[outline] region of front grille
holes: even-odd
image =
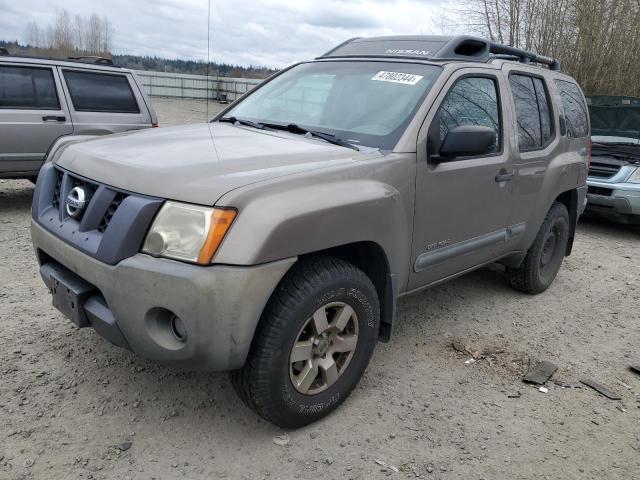
[[[53,197],[52,201],[52,205],[55,209],[59,210],[60,204],[60,199],[61,189],[62,185],[63,173],[58,171],[57,173],[57,177],[54,189]]]
[[[72,219],[78,222],[81,222],[89,209],[89,205],[98,192],[100,185],[65,172],[61,170],[55,169],[55,183],[51,204],[53,208],[59,211],[65,206],[65,197],[73,188],[82,187],[85,193],[86,206],[80,215]],[[88,222],[94,225],[98,225],[97,230],[101,233],[105,232],[117,210],[128,194],[120,191],[115,191],[108,186],[102,190],[102,195],[112,195],[113,199],[104,211],[93,211],[92,215],[97,215],[99,218]]]
[[[104,233],[120,205],[127,196],[125,193],[118,192],[104,214],[98,227],[98,231]]]
[[[589,176],[600,178],[608,178],[612,177],[617,174],[621,167],[620,165],[614,165],[616,164],[594,162],[592,161],[589,171]]]
[[[590,194],[604,196],[611,196],[612,192],[612,189],[594,186],[588,186],[588,193]]]
[[[85,192],[85,197],[86,205],[89,205],[99,186],[91,182],[74,177],[70,175],[71,183],[70,190],[77,187],[81,187]],[[77,221],[81,221],[88,208],[85,208],[82,212],[76,219]]]
[[[113,265],[138,253],[147,231],[164,200],[139,194],[131,193],[86,179],[66,171],[48,162],[43,165],[40,174],[39,187],[35,193],[32,211],[33,219],[45,230],[86,254],[106,264]],[[65,210],[66,199],[73,188],[80,186],[85,190],[86,204],[81,218],[69,216]],[[117,215],[119,228],[115,227],[113,220]]]

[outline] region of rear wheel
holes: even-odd
[[[379,304],[376,290],[369,278],[360,270],[347,262],[331,257],[318,257],[302,261],[287,274],[272,296],[260,321],[248,359],[242,369],[231,373],[234,388],[246,404],[267,420],[285,428],[297,428],[324,417],[346,399],[364,372],[377,342],[379,322]]]
[[[557,275],[565,255],[569,236],[570,217],[565,205],[555,202],[547,214],[533,244],[529,250],[522,264],[518,268],[506,267],[506,276],[508,283],[514,288],[523,292],[533,294],[541,293],[549,287]]]

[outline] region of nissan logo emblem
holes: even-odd
[[[76,218],[81,215],[87,203],[85,190],[81,187],[76,187],[71,190],[66,198],[65,203],[65,207],[66,211],[71,218]]]

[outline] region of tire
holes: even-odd
[[[323,256],[300,261],[286,274],[269,301],[259,323],[247,361],[241,369],[231,373],[233,386],[244,403],[266,420],[284,428],[298,428],[313,422],[329,414],[347,398],[365,371],[378,339],[379,321],[379,302],[376,289],[366,274],[348,262],[333,257]],[[318,334],[318,326],[323,324],[323,314],[327,321],[326,338]],[[311,385],[308,380],[314,371],[314,365],[318,372]],[[294,361],[299,356],[304,360]],[[351,348],[350,352],[339,352]],[[335,369],[330,365],[333,360]]]
[[[506,267],[506,278],[509,284],[517,290],[530,294],[537,294],[546,290],[555,279],[564,258],[569,237],[570,225],[570,218],[566,206],[555,201],[546,216],[539,231],[522,264],[518,268]]]

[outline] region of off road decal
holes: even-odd
[[[398,83],[408,85],[416,85],[424,76],[395,72],[379,71],[371,80],[377,81],[381,81],[394,83]]]

